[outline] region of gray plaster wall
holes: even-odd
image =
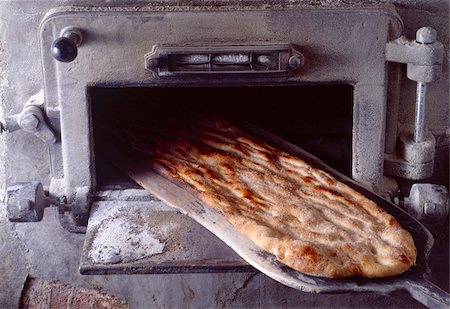
[[[0,272],[2,276],[0,283],[0,308],[15,308],[18,301],[23,283],[28,275],[37,276],[49,280],[58,279],[75,286],[94,288],[117,295],[128,301],[132,308],[191,308],[236,307],[246,308],[265,307],[287,308],[296,307],[321,308],[338,307],[405,307],[420,308],[421,305],[412,300],[404,293],[391,297],[367,294],[353,295],[318,295],[298,292],[285,287],[260,274],[207,274],[128,276],[80,276],[78,270],[79,258],[84,236],[80,234],[72,234],[62,229],[56,219],[54,210],[47,210],[44,221],[36,224],[12,224],[7,221],[4,206],[0,203]],[[51,7],[75,4],[79,6],[88,2],[80,0],[40,1],[0,0],[0,117],[20,112],[26,99],[41,88],[42,75],[37,34],[39,24],[45,14]],[[442,79],[430,86],[429,97],[428,124],[432,132],[438,135],[448,134],[449,122],[448,99],[448,75],[449,5],[448,0],[398,0],[394,1],[379,1],[394,3],[405,24],[405,34],[412,38],[416,29],[426,25],[437,29],[439,40],[444,43],[446,60]],[[0,196],[4,195],[5,186],[11,182],[38,180],[48,186],[50,171],[47,147],[35,137],[22,132],[0,135]],[[415,84],[405,78],[402,83],[400,123],[412,123],[414,111]],[[91,0],[97,5],[113,6],[123,4],[134,6],[146,5],[148,1],[125,1]],[[296,1],[314,5],[335,6],[345,1],[318,0],[314,1]],[[221,4],[227,1],[184,1],[188,3]],[[169,4],[176,1],[167,0],[163,3]]]

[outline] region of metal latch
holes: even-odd
[[[159,46],[154,46],[152,51],[145,55],[145,62],[146,68],[157,76],[161,77],[183,75],[192,75],[245,74],[255,74],[290,75],[303,65],[303,55],[292,47],[290,44],[276,44],[272,45],[251,45],[195,47],[181,46],[177,47]]]
[[[424,179],[432,176],[435,147],[435,139],[433,135],[426,131],[425,114],[426,116],[426,96],[427,84],[437,80],[441,77],[444,49],[442,43],[437,41],[436,36],[436,31],[430,27],[424,27],[417,30],[415,40],[409,40],[403,36],[386,44],[386,60],[392,62],[403,63],[407,64],[407,77],[412,80],[417,82],[415,117],[415,123],[413,132],[400,132],[397,145],[399,157],[393,156],[387,156],[385,163],[385,171],[389,174],[395,176],[399,176],[411,179]]]
[[[44,112],[42,108],[44,103],[44,98],[43,91],[40,92],[30,97],[26,103],[24,108],[21,113],[6,117],[0,123],[0,134],[4,132],[13,132],[21,129],[27,132],[34,134],[43,141],[48,144],[53,144],[57,141],[57,137],[55,133],[48,124],[44,115]]]

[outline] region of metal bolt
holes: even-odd
[[[417,43],[426,44],[432,44],[436,42],[437,38],[437,34],[436,30],[430,27],[423,27],[419,29],[418,29],[416,33],[416,41]]]
[[[19,200],[18,205],[19,210],[22,212],[31,210],[33,205],[32,201],[28,200]]]
[[[424,82],[417,82],[416,99],[415,121],[414,136],[414,142],[420,142],[424,140],[426,129],[425,119],[426,111],[426,100],[427,84]],[[422,44],[431,44],[436,42],[437,35],[436,30],[430,27],[423,27],[418,29],[416,33],[416,42]]]
[[[147,61],[147,69],[153,70],[157,70],[158,68],[158,60],[159,59],[151,57],[153,58],[148,58]]]
[[[431,215],[435,214],[437,209],[437,207],[439,206],[432,202],[425,202],[424,205],[424,214],[429,215]]]
[[[414,142],[420,142],[424,140],[425,133],[426,129],[425,119],[426,111],[426,93],[427,87],[426,83],[420,82],[417,83],[416,98],[415,123],[414,136]]]
[[[429,222],[439,223],[439,224],[444,222],[448,216],[448,193],[446,187],[444,186],[432,184],[416,183],[411,188],[409,197],[405,197],[404,204],[407,210],[419,220],[425,220]]]
[[[289,66],[293,69],[298,69],[301,65],[301,59],[297,56],[291,56],[288,61]]]
[[[19,118],[20,122],[20,126],[25,130],[29,131],[33,131],[37,129],[39,125],[40,121],[39,118],[34,115],[35,114],[27,113],[29,114],[24,114]]]
[[[64,37],[68,38],[73,41],[76,45],[77,47],[81,45],[83,38],[83,33],[80,29],[72,27],[70,27],[63,30],[62,37]]]

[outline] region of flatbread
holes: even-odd
[[[231,224],[260,248],[275,255],[279,261],[296,270],[310,275],[333,278],[356,276],[375,277],[392,276],[403,272],[416,263],[416,250],[412,237],[394,218],[373,202],[348,186],[338,181],[330,175],[306,163],[302,160],[252,137],[225,120],[196,118],[192,121],[180,120],[164,125],[160,123],[155,126],[121,133],[122,140],[143,156],[157,172],[195,192],[204,203],[222,213]]]

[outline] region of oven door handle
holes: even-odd
[[[207,46],[165,46],[155,45],[150,53],[145,55],[145,67],[157,77],[171,77],[191,75],[197,76],[200,75],[227,75],[231,74],[240,75],[248,74],[290,76],[304,64],[304,56],[290,44],[285,43],[283,44],[261,45],[225,45]]]

